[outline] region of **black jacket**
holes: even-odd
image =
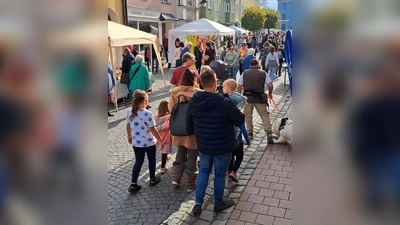
[[[233,125],[240,126],[244,121],[244,115],[235,105],[232,100],[217,93],[205,92],[199,91],[193,95],[189,103],[189,107],[187,113],[187,126],[188,130],[194,131],[198,149],[203,154],[215,156],[230,153],[234,151],[237,141]]]
[[[132,67],[132,62],[134,59],[132,55],[133,54],[127,54],[124,58],[122,64],[122,72],[125,73],[130,73],[131,65]]]

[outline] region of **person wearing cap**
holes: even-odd
[[[207,42],[206,44],[207,48],[205,52],[204,60],[205,59],[204,65],[209,65],[211,61],[215,60],[215,51],[212,46],[212,43],[211,42]]]
[[[247,43],[244,39],[241,46],[238,50],[239,52],[239,60],[240,68],[239,66],[240,74],[244,73],[243,72],[242,67],[243,62],[245,58],[248,54],[248,50]]]

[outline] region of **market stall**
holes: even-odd
[[[108,21],[108,34],[110,53],[111,62],[113,67],[114,74],[116,74],[116,65],[114,65],[115,57],[112,53],[113,53],[112,48],[125,46],[128,45],[147,44],[151,44],[152,48],[154,48],[156,53],[159,64],[162,65],[160,54],[160,42],[157,36],[123,25],[110,21]],[[113,92],[116,93],[114,100],[117,109],[118,111],[117,101],[118,97],[118,89]],[[164,75],[163,66],[159,66],[164,80],[164,84],[166,87],[166,81]]]
[[[204,18],[185,24],[173,29],[168,32],[169,40],[169,49],[173,49],[173,51],[169,51],[169,55],[168,56],[174,66],[176,62],[173,60],[176,47],[175,42],[178,38],[182,42],[186,43],[187,42],[192,42],[193,46],[192,45],[192,49],[196,44],[197,40],[203,40],[204,46],[206,41],[214,41],[218,40],[220,36],[226,35],[235,36],[235,32],[234,30],[216,22],[211,21]],[[218,46],[215,46],[217,51]],[[193,53],[193,48],[191,51]]]

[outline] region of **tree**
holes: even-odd
[[[265,22],[266,16],[266,15],[265,11],[258,6],[256,5],[257,6],[253,6],[245,8],[241,19],[242,27],[250,31],[256,31],[261,30]]]
[[[278,19],[280,15],[279,11],[271,8],[264,8],[262,9],[266,15],[266,19],[263,28],[268,29],[268,35],[269,33],[269,29],[275,28],[279,28],[279,23]]]

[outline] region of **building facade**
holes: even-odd
[[[169,30],[175,28],[180,22],[178,17],[180,10],[181,6],[177,6],[184,0],[145,0],[147,1],[139,0],[126,0],[127,4],[127,11],[126,15],[128,24],[127,25],[137,29],[157,35],[161,41],[164,34],[167,34]],[[195,20],[195,9],[190,11],[193,14],[189,19]]]
[[[291,19],[292,5],[292,0],[278,0],[278,11],[280,12],[280,16],[278,20],[280,23],[280,28],[281,30],[285,30],[292,29]]]
[[[241,28],[240,18],[241,19],[245,7],[251,7],[249,6],[259,5],[258,0],[207,0],[207,3],[204,9],[202,6],[198,6],[200,12],[198,18],[205,18],[209,20],[218,22],[224,25],[229,26],[233,25]],[[200,1],[197,2],[200,4]]]

